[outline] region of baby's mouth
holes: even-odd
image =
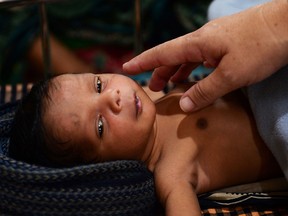
[[[136,95],[135,94],[135,99],[136,113],[136,117],[137,117],[141,114],[142,110],[142,104],[140,98]]]

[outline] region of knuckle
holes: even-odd
[[[240,73],[240,76],[238,75],[239,73],[236,73],[231,70],[221,69],[221,67],[219,67],[219,69],[217,73],[217,76],[214,76],[214,79],[211,79],[215,88],[224,89],[228,91],[239,87],[239,84],[242,82],[243,78]]]
[[[193,86],[194,90],[193,88],[193,101],[197,107],[198,106],[199,106],[210,103],[210,102],[212,99],[211,94],[210,96],[209,92],[205,91],[202,85],[201,86],[201,82],[198,83]]]
[[[161,68],[156,68],[153,73],[153,79],[162,80],[168,81],[167,80],[169,79],[166,74],[163,67],[159,67]]]
[[[161,58],[158,57],[162,56],[163,59],[163,52],[165,49],[165,47],[163,47],[160,45],[159,45],[157,46],[153,48],[152,47],[153,53],[154,58],[155,56],[154,60],[156,61],[156,65],[163,65],[163,63],[161,59]]]

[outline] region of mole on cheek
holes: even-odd
[[[208,127],[208,123],[206,119],[204,118],[199,118],[196,123],[197,128],[202,129],[206,129]]]
[[[74,126],[79,127],[80,126],[80,122],[79,117],[77,114],[71,113],[70,112],[70,117],[72,122]]]

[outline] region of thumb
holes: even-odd
[[[184,93],[180,100],[180,105],[181,109],[185,112],[190,112],[198,110],[207,106],[214,102],[217,99],[235,89],[239,87],[237,86],[233,86],[231,82],[228,78],[224,76],[216,69],[215,71],[205,78],[201,80],[194,85]],[[222,79],[225,77],[227,79]]]

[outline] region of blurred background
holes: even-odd
[[[51,62],[51,70],[53,74],[90,72],[99,73],[111,72],[116,73],[120,72],[123,63],[142,51],[158,44],[195,30],[207,22],[207,10],[211,0],[139,0],[141,15],[141,25],[137,36],[136,29],[135,4],[137,0],[72,0],[48,1],[45,3],[49,32],[49,39]],[[34,82],[45,77],[43,65],[41,35],[41,16],[38,4],[13,5],[3,6],[0,1],[0,85]]]

